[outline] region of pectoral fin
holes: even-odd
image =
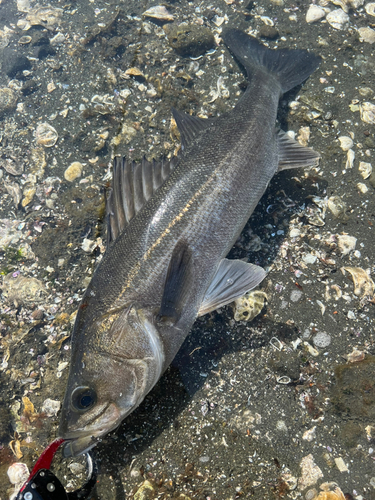
[[[213,280],[206,293],[203,301],[197,315],[201,316],[233,301],[258,285],[263,280],[266,275],[264,269],[256,265],[237,260],[223,259],[220,264]]]
[[[277,136],[279,145],[279,171],[282,170],[301,167],[316,166],[319,164],[320,155],[311,148],[303,146],[296,141],[292,139],[283,131],[279,131]]]
[[[185,303],[185,297],[189,290],[189,282],[191,275],[190,271],[191,251],[186,242],[181,239],[176,245],[173,251],[167,273],[160,310],[158,316],[160,321],[168,321],[172,323],[176,323],[180,315]]]

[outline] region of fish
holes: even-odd
[[[246,69],[248,83],[247,88],[232,110],[214,118],[203,119],[172,109],[181,137],[181,154],[169,160],[132,162],[122,157],[114,157],[112,188],[107,200],[107,248],[85,292],[78,310],[72,336],[70,369],[60,419],[59,436],[67,441],[63,452],[66,457],[78,455],[95,446],[105,434],[113,430],[143,401],[173,360],[197,318],[229,303],[260,284],[266,275],[265,269],[254,264],[226,258],[274,175],[282,169],[318,165],[320,155],[311,148],[304,147],[275,127],[279,100],[283,94],[306,80],[319,65],[320,57],[306,50],[270,49],[261,44],[258,40],[235,28],[228,28],[223,34],[224,42],[234,57]]]

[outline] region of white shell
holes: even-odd
[[[328,14],[326,18],[329,24],[334,28],[338,30],[345,30],[348,28],[349,24],[349,16],[341,9],[335,9]]]
[[[338,245],[339,250],[341,251],[342,255],[346,255],[352,251],[355,250],[357,239],[357,238],[347,235],[343,234],[345,235],[337,235]]]
[[[353,167],[354,160],[355,158],[355,154],[354,150],[350,149],[347,152],[347,159],[346,163],[345,168],[348,169]]]
[[[346,136],[342,136],[337,139],[340,141],[340,146],[343,151],[347,151],[352,148],[353,144],[353,140],[350,137]]]
[[[361,120],[366,123],[373,124],[375,124],[375,105],[369,102],[363,102],[360,106],[360,112]]]
[[[161,20],[169,21],[173,21],[174,20],[174,16],[170,14],[164,6],[160,5],[152,7],[144,12],[143,12],[142,16],[149,17]]]
[[[360,41],[362,42],[366,42],[371,44],[375,43],[375,31],[369,27],[362,27],[364,28],[359,28],[358,31],[360,37]]]
[[[373,2],[366,4],[365,9],[367,14],[373,16],[375,16],[375,3]]]
[[[15,485],[17,484],[24,483],[27,479],[29,475],[29,470],[26,464],[22,463],[16,463],[18,462],[14,463],[9,467],[7,471],[8,477],[10,482]]]
[[[370,163],[364,162],[360,162],[359,165],[359,171],[361,175],[364,179],[366,179],[371,176],[372,170],[372,166]]]
[[[311,4],[306,14],[306,22],[308,23],[312,23],[317,21],[325,17],[326,14],[323,8],[317,5],[313,4]]]
[[[45,122],[38,125],[36,129],[35,134],[37,144],[42,145],[45,147],[53,147],[56,143],[58,139],[58,134],[55,128]]]

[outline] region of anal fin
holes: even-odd
[[[201,316],[231,302],[240,297],[250,290],[254,288],[263,280],[266,275],[264,269],[259,266],[238,260],[223,259],[220,263],[213,280],[207,290],[203,301],[197,314]]]

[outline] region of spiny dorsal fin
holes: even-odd
[[[317,166],[320,158],[320,154],[316,152],[311,148],[303,146],[296,141],[292,139],[283,131],[279,131],[277,135],[279,146],[279,166],[278,170],[290,169],[293,168],[313,166]]]
[[[210,126],[214,119],[204,119],[194,116],[185,113],[172,108],[172,113],[177,125],[181,138],[182,149],[186,148],[188,145],[206,129]]]
[[[115,157],[113,164],[113,176],[112,187],[108,194],[106,206],[107,224],[107,245],[114,241],[121,232],[131,220],[141,209],[168,177],[177,163],[178,158],[174,157],[170,160],[163,159],[157,163],[154,159],[151,163],[144,158],[141,163],[136,163],[120,157]]]
[[[240,297],[250,290],[256,287],[265,277],[266,273],[262,267],[253,264],[238,260],[223,259],[219,265],[213,280],[207,290],[203,301],[200,307],[198,314],[200,316],[212,311],[229,303]]]

